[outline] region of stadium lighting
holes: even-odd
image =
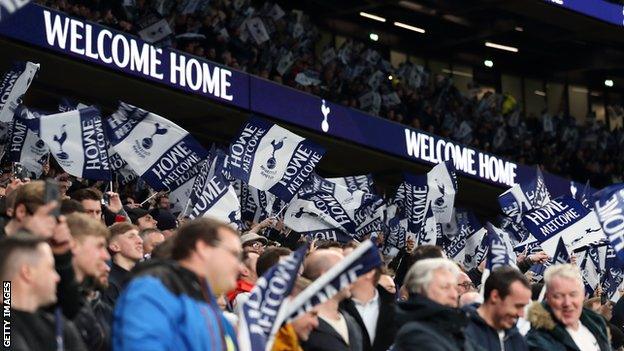
[[[609,79],[608,79],[604,81],[604,85],[608,87],[613,87],[614,85],[614,84],[613,80]]]
[[[517,52],[519,51],[518,48],[490,42],[485,42],[485,46],[501,50],[513,52]]]
[[[392,75],[388,75],[388,79],[391,80],[393,80],[393,76]]]
[[[493,67],[494,63],[492,60],[485,60],[484,63],[485,66],[489,68]]]
[[[543,96],[546,96],[546,93],[543,91],[540,90],[536,90],[534,91],[535,95],[541,96],[545,97]]]
[[[386,22],[386,19],[382,17],[378,16],[368,13],[364,12],[360,12],[359,15],[376,21],[382,22]]]
[[[394,22],[394,25],[398,27],[399,27],[413,31],[420,33],[425,33],[425,30],[421,28],[413,26],[400,22]]]
[[[520,26],[517,26],[516,25],[515,30],[519,32],[523,32],[524,30],[524,28]]]
[[[379,37],[376,33],[371,33],[370,32],[369,37],[372,41],[378,41]]]

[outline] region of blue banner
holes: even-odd
[[[318,278],[310,285],[294,298],[289,305],[287,317],[295,317],[301,314],[309,311],[315,306],[326,301],[331,298],[340,291],[348,287],[362,275],[382,265],[381,257],[374,243],[370,240],[366,240],[342,260]]]
[[[621,266],[624,266],[624,184],[616,184],[603,189],[594,194],[594,208],[601,225],[619,260]]]
[[[508,247],[502,235],[506,234],[488,222],[486,225],[487,232],[488,250],[486,264],[486,268],[491,271],[499,267],[508,266],[515,266],[515,258],[510,255],[512,248]]]
[[[581,203],[568,196],[563,196],[552,200],[544,206],[527,212],[522,215],[524,225],[535,239],[536,238],[543,250],[550,256],[554,256],[560,236],[568,248],[573,251],[585,246],[597,243],[604,239],[605,235],[601,228],[595,213],[586,209]]]
[[[284,301],[290,294],[294,286],[308,249],[308,245],[304,245],[285,259],[278,263],[257,280],[255,285],[250,294],[249,298],[243,305],[240,312],[240,320],[238,330],[238,341],[240,350],[266,351],[268,339],[281,325],[283,321],[278,319],[280,310],[285,308]]]
[[[29,129],[28,126],[29,125],[28,118],[36,119],[35,114],[24,107],[19,110],[11,123],[11,130],[9,139],[8,152],[9,158],[12,162],[16,162],[20,164],[35,176],[34,178],[39,178],[42,173],[43,165],[47,163],[49,155],[49,149],[45,142],[39,138],[38,133]]]

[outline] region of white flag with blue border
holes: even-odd
[[[132,105],[121,102],[117,111],[107,119],[107,128],[109,139],[115,150],[142,179],[157,191],[166,190],[170,191],[169,196],[172,202],[174,213],[182,211],[190,195],[195,176],[198,174],[202,162],[208,155],[207,150],[187,131],[170,121],[160,116]]]
[[[68,174],[82,178],[96,180],[111,180],[111,171],[108,156],[108,144],[99,110],[94,107],[83,108],[83,109],[48,115],[43,115],[37,120],[28,120],[29,128],[38,133],[40,138],[48,145],[50,152],[57,162]]]
[[[39,64],[31,62],[20,62],[15,64],[13,68],[7,72],[5,74],[0,82],[0,121],[5,123],[11,121],[17,108],[21,102],[21,98],[26,92],[40,67]]]
[[[230,143],[228,162],[231,174],[259,190],[268,191],[285,201],[290,201],[300,188],[313,172],[316,165],[324,154],[324,150],[315,144],[281,127],[255,117],[253,117],[245,123],[237,137]]]

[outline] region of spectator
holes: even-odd
[[[524,316],[524,308],[530,302],[531,292],[529,283],[521,272],[512,267],[504,267],[495,270],[488,276],[484,286],[484,303],[475,310],[470,306],[466,308],[470,316],[470,321],[466,330],[466,334],[474,343],[492,351],[527,351],[528,347],[523,337],[516,327],[517,319]]]
[[[381,274],[378,285],[394,296],[397,292],[396,286],[394,281],[392,277],[388,274]]]
[[[244,251],[251,251],[256,253],[260,256],[264,251],[265,247],[269,241],[264,237],[259,235],[253,232],[249,232],[242,235],[241,238],[242,246]]]
[[[156,209],[168,211],[172,208],[171,207],[170,201],[168,195],[164,194],[157,197],[156,202]]]
[[[328,300],[316,306],[314,310],[318,311],[319,323],[318,327],[310,333],[308,340],[302,343],[303,350],[307,351],[324,350],[331,350],[338,351],[342,350],[351,351],[363,350],[363,345],[362,332],[356,321],[347,313],[340,310],[339,307],[340,302],[350,297],[350,292],[347,287]],[[303,276],[308,279],[315,280],[344,258],[343,254],[334,250],[328,249],[321,249],[315,251],[309,255],[304,264]]]
[[[175,216],[169,210],[159,209],[155,209],[150,212],[152,217],[156,222],[156,226],[166,238],[167,238],[173,235],[177,226],[177,221]]]
[[[179,228],[179,235],[175,236],[172,254],[173,261],[152,261],[138,268],[134,273],[133,279],[119,299],[115,310],[113,344],[115,350],[213,350],[234,349],[236,342],[234,330],[230,324],[223,316],[216,302],[216,297],[234,288],[240,269],[240,260],[242,252],[239,236],[232,228],[222,223],[205,218],[198,218]]]
[[[256,264],[256,272],[258,277],[262,276],[272,267],[278,263],[281,259],[290,255],[292,251],[289,249],[281,247],[268,247],[258,258]]]
[[[108,248],[111,253],[112,259],[112,264],[109,279],[109,285],[103,295],[103,300],[113,306],[126,282],[130,271],[143,257],[143,242],[141,238],[138,234],[138,227],[127,222],[120,222],[113,225],[109,228],[111,235],[108,245]]]
[[[317,309],[312,309],[312,310],[296,318],[290,323],[283,325],[277,332],[274,343],[271,351],[303,351],[300,342],[304,342],[308,340],[312,331],[317,328],[319,324]],[[310,280],[303,277],[298,277],[296,281],[290,296],[292,298],[296,297],[299,293],[309,286]]]
[[[377,268],[359,277],[356,282],[352,284],[351,291],[351,298],[344,300],[341,304],[341,308],[352,316],[359,326],[362,332],[363,340],[363,350],[372,350],[385,351],[392,345],[396,332],[394,328],[394,308],[395,310],[394,296],[378,285],[381,274],[381,268]]]
[[[103,198],[102,192],[95,188],[84,188],[75,191],[71,194],[71,198],[79,202],[83,206],[85,213],[91,216],[95,219],[104,221],[107,224],[115,223],[117,215],[124,217],[128,216],[124,210],[118,194],[113,192],[107,192],[106,194],[108,198],[108,205],[105,207],[102,206]]]
[[[140,236],[143,242],[143,255],[145,259],[150,259],[151,255],[154,248],[164,242],[166,238],[158,229],[148,228],[150,229],[144,229],[139,232],[139,236]]]
[[[141,208],[136,208],[128,210],[128,216],[132,224],[137,225],[138,230],[151,229],[157,229],[157,223],[149,212]]]
[[[466,315],[460,310],[456,308],[458,300],[457,281],[460,271],[455,263],[445,258],[431,258],[418,261],[411,267],[405,279],[405,284],[409,293],[408,301],[398,303],[396,320],[398,331],[395,341],[394,350],[476,350],[471,342],[465,338],[464,331],[468,321]]]
[[[11,281],[11,304],[10,345],[3,344],[13,350],[87,350],[74,325],[59,313],[53,316],[40,309],[56,302],[56,285],[61,280],[55,269],[54,259],[50,247],[42,238],[38,238],[28,234],[21,233],[0,240],[0,275],[4,282]],[[63,326],[63,335],[57,335],[57,326],[61,322]]]
[[[531,329],[526,337],[530,350],[563,350],[604,351],[610,349],[607,327],[603,318],[591,310],[583,308],[584,292],[584,285],[580,271],[575,265],[569,264],[549,266],[544,275],[544,280],[546,288],[545,302],[531,305],[528,318],[531,323]]]
[[[242,261],[243,265],[237,281],[236,288],[228,293],[227,296],[229,303],[233,306],[234,312],[238,314],[240,308],[248,299],[251,291],[256,283],[258,277],[256,271],[256,265],[259,255],[254,252],[248,251],[244,252]]]
[[[109,231],[100,221],[94,219],[88,215],[80,213],[75,213],[68,216],[67,222],[73,238],[72,253],[72,266],[75,272],[77,281],[82,287],[83,296],[86,301],[76,316],[73,320],[89,350],[108,350],[110,346],[110,316],[97,315],[93,306],[99,304],[99,294],[93,294],[94,288],[87,283],[88,280],[95,281],[108,278],[110,269],[107,264],[110,256],[106,248]]]

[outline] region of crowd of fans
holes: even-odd
[[[39,0],[43,4],[92,21],[138,35],[157,45],[171,47],[311,93],[332,101],[461,142],[479,149],[506,157],[521,163],[542,165],[550,172],[582,182],[588,179],[597,188],[623,180],[624,154],[616,151],[624,149],[624,129],[620,127],[613,131],[590,114],[583,125],[564,110],[552,116],[545,112],[540,116],[521,117],[521,107],[510,94],[482,93],[476,84],[469,86],[467,95],[460,92],[450,76],[432,74],[424,67],[408,62],[395,67],[375,49],[355,40],[348,39],[337,49],[332,42],[323,47],[319,30],[307,15],[300,11],[284,9],[271,2],[252,2],[248,0],[221,0],[209,1],[195,0],[123,1],[77,0]],[[622,117],[621,106],[608,107],[610,116]]]
[[[237,350],[240,306],[246,302],[259,277],[309,239],[285,228],[278,218],[268,217],[243,235],[226,224],[207,218],[178,220],[172,215],[166,194],[147,194],[146,202],[129,188],[122,193],[99,191],[106,185],[78,180],[60,172],[51,180],[22,181],[5,171],[0,224],[0,276],[11,284],[4,297],[4,319],[11,322],[4,339],[12,350]],[[430,245],[417,246],[410,240],[394,259],[365,274],[349,286],[283,326],[278,330],[272,350],[455,350],[616,350],[624,345],[624,298],[615,303],[603,298],[599,287],[593,296],[585,295],[583,278],[576,263],[551,265],[538,283],[528,268],[549,258],[542,252],[518,257],[517,267],[505,266],[484,274],[485,261],[469,271],[445,257],[442,247]],[[359,244],[313,240],[291,294],[295,296],[356,249]],[[59,199],[45,199],[50,187],[60,185]]]

